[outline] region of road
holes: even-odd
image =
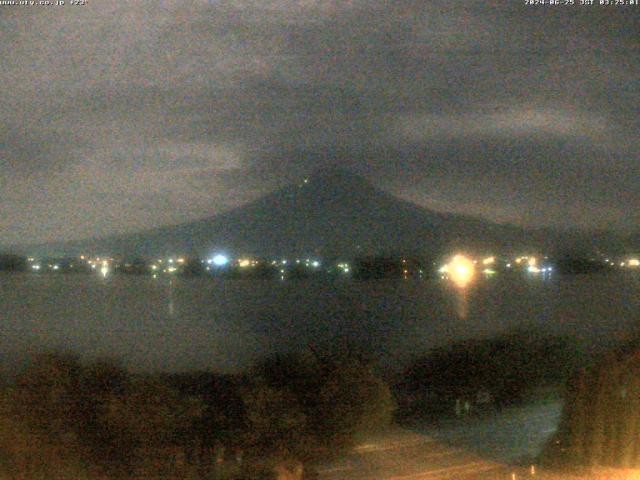
[[[498,413],[466,418],[460,421],[443,422],[436,426],[415,426],[412,430],[425,434],[442,443],[474,453],[483,458],[502,463],[519,463],[535,458],[549,438],[555,431],[559,421],[562,407],[561,401],[555,399],[542,401],[505,409]]]
[[[484,460],[461,449],[451,447],[440,444],[433,438],[417,433],[399,430],[359,446],[349,455],[331,464],[321,467],[318,472],[320,480],[436,480],[443,479],[478,480],[503,478],[509,480],[511,471],[507,466]]]
[[[399,429],[361,444],[349,455],[319,469],[319,479],[324,480],[442,480],[446,479],[467,480],[511,480],[556,478],[531,469],[530,462],[523,463],[522,459],[534,457],[548,437],[554,432],[562,408],[558,401],[547,401],[504,410],[498,414],[469,418],[459,421],[446,422],[436,426],[415,426],[412,431]],[[512,466],[519,461],[519,467]]]
[[[483,459],[462,449],[443,445],[431,438],[414,432],[399,430],[359,446],[349,455],[340,460],[321,467],[318,472],[318,480],[556,480],[640,480],[640,470],[624,470],[599,468],[568,471],[554,471],[542,470],[538,467],[524,466],[515,467]]]

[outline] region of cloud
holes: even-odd
[[[636,10],[589,8],[532,9],[513,1],[446,2],[359,0],[116,1],[106,0],[80,8],[2,8],[0,118],[0,196],[5,214],[0,220],[0,244],[85,237],[144,228],[209,216],[244,203],[326,163],[342,163],[368,176],[383,188],[427,206],[531,224],[602,225],[606,221],[621,228],[633,222],[640,200],[633,176],[638,173],[637,111],[640,103],[638,46],[630,42],[638,17]]]
[[[601,142],[605,139],[608,132],[615,131],[601,115],[550,108],[545,109],[532,107],[514,108],[496,112],[490,107],[482,111],[451,114],[429,114],[402,116],[396,121],[396,129],[392,133],[399,133],[411,141],[418,141],[434,138],[462,139],[471,138],[488,138],[499,137],[516,138],[536,136],[544,136],[548,138],[569,138],[582,141]]]

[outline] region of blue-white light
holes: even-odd
[[[229,262],[229,258],[226,256],[222,254],[217,254],[212,258],[213,264],[220,267],[225,265]]]

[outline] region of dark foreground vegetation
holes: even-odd
[[[316,459],[338,454],[351,446],[361,436],[386,426],[391,420],[394,407],[390,390],[365,362],[351,357],[338,361],[311,355],[276,356],[263,361],[247,374],[238,376],[203,374],[142,376],[132,374],[113,362],[81,363],[74,355],[48,354],[37,357],[15,381],[3,388],[0,415],[0,477],[73,479],[92,478],[195,478],[229,479],[303,478],[305,465]]]
[[[586,361],[586,355],[575,342],[564,337],[546,336],[529,331],[519,331],[487,339],[475,339],[462,341],[440,348],[436,348],[414,362],[406,371],[395,389],[401,420],[408,421],[419,419],[431,420],[451,416],[462,416],[474,413],[490,412],[524,401],[537,389],[550,387],[560,390],[575,369]]]
[[[218,479],[292,479],[313,478],[313,465],[345,452],[361,440],[388,427],[395,415],[402,421],[471,414],[484,409],[491,411],[524,399],[536,386],[561,384],[581,357],[570,341],[533,335],[529,332],[463,342],[430,351],[408,368],[393,390],[376,374],[371,363],[354,354],[328,356],[309,353],[271,356],[257,363],[251,370],[238,376],[202,373],[134,375],[114,361],[83,361],[70,354],[47,354],[34,357],[24,371],[2,387],[0,397],[0,478],[113,479],[145,478]]]

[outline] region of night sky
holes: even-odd
[[[328,164],[340,164],[355,171],[385,190],[429,208],[478,215],[493,220],[531,226],[584,227],[630,229],[640,222],[640,6],[526,6],[524,0],[479,1],[373,0],[165,0],[88,0],[88,5],[56,7],[0,6],[0,245],[93,237],[203,218],[240,205]]]

